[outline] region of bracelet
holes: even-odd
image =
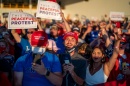
[[[46,74],[45,75],[45,76],[49,76],[50,75],[50,71],[47,70]]]
[[[115,48],[120,48],[116,46]]]

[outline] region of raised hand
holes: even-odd
[[[120,35],[116,33],[114,33],[115,38],[116,42],[117,40],[121,40],[121,35]]]
[[[92,30],[91,26],[90,28],[89,28],[84,32],[86,33],[90,33]]]

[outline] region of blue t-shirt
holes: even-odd
[[[63,43],[64,42],[63,37],[64,36],[59,36],[56,38],[54,38],[49,35],[48,34],[48,38],[53,40],[57,43],[56,44],[59,49],[57,52],[57,54],[61,54],[65,52],[65,47]]]
[[[90,34],[90,39],[89,37],[90,44],[96,37],[97,39],[98,35],[99,31],[91,31]]]
[[[18,59],[15,64],[14,67],[14,71],[19,72],[23,72],[23,77],[22,86],[55,86],[44,76],[39,74],[35,71],[32,69],[32,64],[33,60],[32,53],[28,53],[30,54],[24,54],[26,55],[22,56],[19,58]],[[42,60],[45,66],[49,71],[53,73],[55,72],[59,72],[63,71],[61,69],[61,65],[59,59],[56,55],[46,52],[45,51],[44,58],[43,56]]]
[[[19,43],[18,44],[18,45],[21,49],[21,55],[23,55],[30,52],[31,51],[31,47],[29,41],[27,39],[21,38],[21,42]]]

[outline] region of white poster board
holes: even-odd
[[[123,20],[124,16],[124,12],[110,12],[110,19],[114,21],[123,21],[124,19]]]
[[[37,10],[36,17],[44,18],[48,19],[61,20],[62,19],[60,15],[60,8],[59,4],[58,4],[54,2],[48,1],[42,1],[38,0]]]
[[[34,22],[33,19],[36,18],[32,15],[27,13],[21,12],[10,12],[8,16],[8,29],[24,29],[37,28],[37,22]]]

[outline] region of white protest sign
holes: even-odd
[[[123,21],[124,19],[123,20],[124,14],[124,12],[110,12],[110,19],[114,21]]]
[[[61,20],[62,19],[60,15],[60,7],[57,3],[49,1],[42,1],[38,0],[37,10],[36,17],[44,18],[48,19]]]
[[[37,28],[37,22],[34,22],[33,19],[36,18],[32,15],[27,13],[21,12],[10,12],[8,16],[8,28],[11,29],[24,29]]]

